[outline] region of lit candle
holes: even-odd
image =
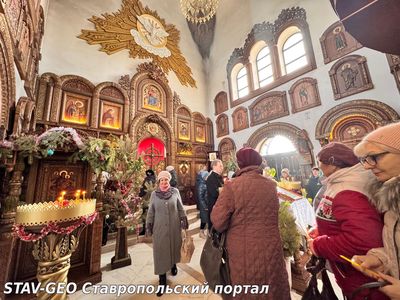
[[[66,191],[62,191],[61,194],[61,200],[65,199],[64,198],[65,193],[66,195]]]
[[[80,196],[81,190],[77,190],[75,194],[75,200],[79,200],[80,198]]]
[[[62,206],[63,202],[63,197],[61,196],[58,197],[58,202],[59,206]]]
[[[87,191],[82,191],[82,194],[83,200],[87,200],[85,198],[86,192]]]

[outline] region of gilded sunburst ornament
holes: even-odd
[[[100,51],[106,52],[109,55],[128,48],[130,57],[134,58],[145,59],[149,58],[166,73],[174,71],[182,85],[196,87],[196,82],[192,76],[192,72],[181,52],[178,45],[180,38],[180,33],[173,24],[166,24],[165,20],[159,17],[156,11],[150,10],[147,6],[143,7],[141,3],[137,0],[122,0],[122,6],[118,11],[111,14],[105,13],[101,17],[93,16],[88,20],[95,25],[95,30],[87,30],[83,29],[81,34],[78,37],[87,41],[89,45],[100,44],[101,46]]]

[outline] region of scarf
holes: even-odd
[[[156,196],[159,198],[164,200],[168,200],[172,195],[172,191],[171,186],[167,186],[169,187],[165,190],[164,191],[162,190],[158,187],[156,191],[154,192],[156,192]]]

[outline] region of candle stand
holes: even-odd
[[[19,206],[17,207],[16,222],[14,229],[15,234],[23,241],[34,243],[33,256],[38,262],[37,277],[41,287],[36,297],[41,300],[56,299],[67,299],[67,291],[66,286],[68,282],[68,274],[70,267],[70,258],[72,254],[78,246],[79,242],[79,237],[84,228],[95,220],[97,213],[95,210],[96,204],[96,199],[87,199],[63,200],[62,201],[50,202],[44,202]],[[55,288],[65,285],[61,293],[47,293],[49,289],[46,289],[50,283],[55,284]]]

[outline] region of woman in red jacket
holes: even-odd
[[[326,177],[325,182],[327,188],[317,210],[317,229],[310,233],[309,248],[316,256],[326,258],[338,284],[346,297],[350,298],[353,291],[363,284],[373,280],[352,267],[352,265],[342,259],[340,255],[351,257],[355,254],[366,253],[369,249],[382,246],[382,231],[383,225],[381,217],[374,207],[368,202],[367,186],[374,181],[373,175],[363,168],[351,149],[342,143],[330,143],[322,148],[317,157],[320,168]],[[389,299],[377,290],[371,292],[369,300]],[[363,299],[371,291],[363,291],[356,299]]]

